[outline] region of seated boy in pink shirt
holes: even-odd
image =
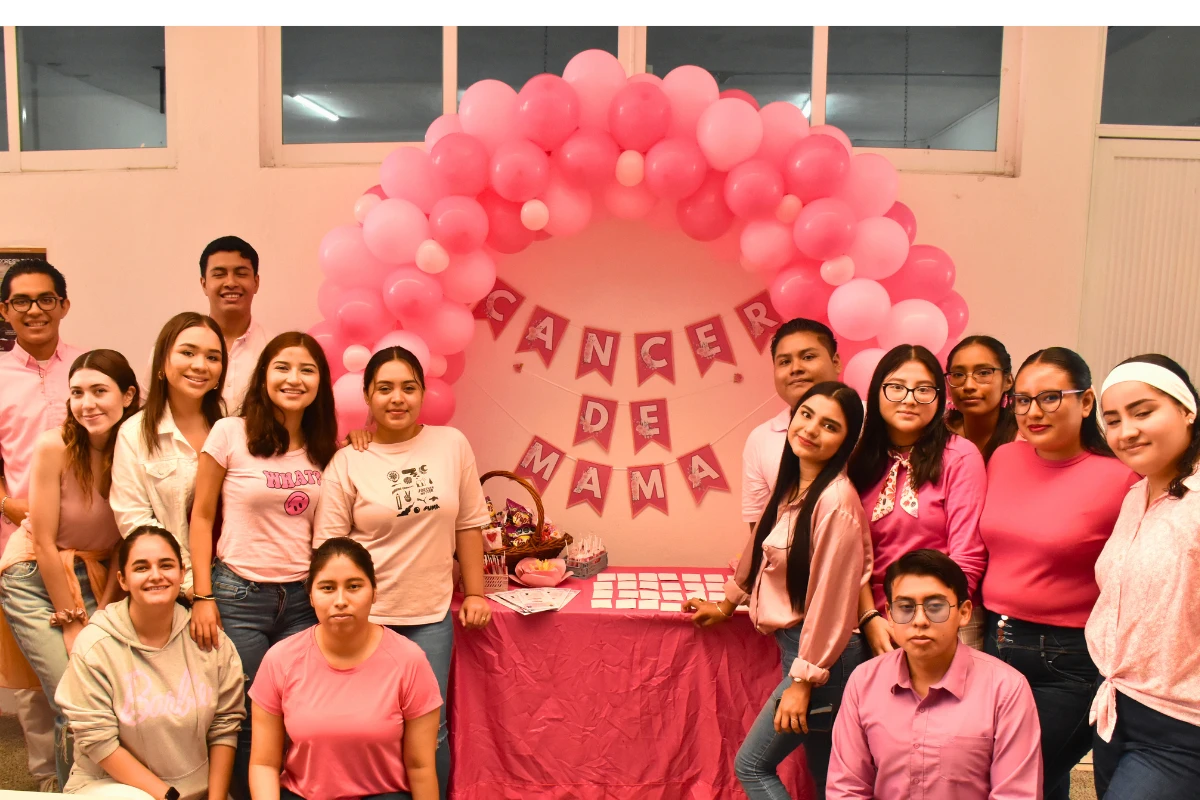
[[[1021,674],[1000,660],[959,643],[958,630],[970,621],[972,610],[965,573],[952,559],[937,550],[912,550],[890,565],[883,580],[892,635],[900,648],[870,660],[856,669],[848,682],[834,730],[827,789],[827,800],[1039,800],[1042,791],[1040,729],[1031,689]]]

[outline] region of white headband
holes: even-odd
[[[1129,362],[1117,366],[1109,374],[1103,384],[1101,391],[1101,396],[1111,387],[1119,383],[1134,381],[1143,383],[1159,390],[1176,400],[1192,414],[1198,413],[1195,398],[1185,382],[1171,370],[1158,365],[1146,362]]]

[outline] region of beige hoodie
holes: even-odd
[[[245,715],[243,667],[231,641],[222,633],[217,649],[206,653],[195,644],[187,631],[191,613],[176,604],[170,639],[162,649],[146,646],[139,641],[129,614],[128,599],[97,612],[77,638],[68,667],[56,692],[56,701],[69,722],[75,743],[75,760],[64,793],[83,793],[111,780],[98,763],[123,746],[155,775],[178,790],[182,800],[206,799],[208,779],[208,748],[217,744],[236,746],[237,732]]]

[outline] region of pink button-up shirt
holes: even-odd
[[[905,652],[899,649],[872,659],[852,672],[834,728],[826,796],[830,800],[1039,800],[1042,796],[1042,769],[1039,720],[1029,684],[1019,672],[991,656],[959,644],[948,671],[921,699],[913,689]]]
[[[44,368],[17,343],[10,352],[0,353],[0,460],[3,464],[4,479],[11,497],[28,499],[31,463],[36,438],[43,431],[60,426],[66,417],[69,394],[69,369],[81,351],[59,340],[58,346]],[[6,520],[0,520],[0,552],[16,527]]]
[[[1116,691],[1169,717],[1200,727],[1200,654],[1194,633],[1200,607],[1200,472],[1183,481],[1189,491],[1182,499],[1163,494],[1147,505],[1148,482],[1144,479],[1132,486],[1125,497],[1116,525],[1095,566],[1100,592],[1085,629],[1089,651],[1104,680],[1093,703],[1091,716],[1101,738],[1110,742],[1116,723]]]
[[[805,622],[800,638],[798,656],[789,669],[790,676],[822,685],[829,679],[828,669],[841,656],[857,623],[857,602],[859,593],[872,571],[870,535],[867,520],[856,491],[843,473],[827,486],[816,503],[810,535],[810,575],[803,613],[794,610],[787,589],[787,563],[800,503],[781,508],[778,521],[763,542],[763,562],[749,597],[751,620],[760,632],[766,634]],[[741,557],[737,572],[725,585],[725,598],[736,605],[745,603],[755,536],[751,534]]]
[[[972,598],[976,598],[987,560],[985,547],[979,531],[979,521],[984,507],[987,485],[986,468],[978,449],[967,439],[952,434],[944,451],[941,477],[936,483],[926,483],[918,488],[918,512],[915,518],[902,509],[900,499],[901,489],[908,480],[908,469],[899,468],[895,503],[891,512],[870,524],[874,548],[874,568],[872,586],[876,608],[884,614],[883,580],[887,567],[901,556],[914,549],[934,549],[949,555],[966,573]],[[886,480],[886,472],[884,478],[861,494],[863,507],[870,519]]]
[[[774,417],[753,429],[747,439],[743,454],[742,513],[744,522],[757,523],[766,507],[774,488],[784,447],[787,441],[787,431],[791,417],[790,409],[785,408]]]
[[[232,342],[227,343],[228,360],[222,397],[229,415],[237,415],[240,411],[245,393],[253,376],[253,372],[259,358],[268,341],[267,337],[261,325],[252,320],[246,332]]]

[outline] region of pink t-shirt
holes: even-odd
[[[791,417],[790,409],[785,408],[772,418],[754,428],[747,439],[743,454],[742,515],[744,522],[757,523],[766,507],[775,486],[783,450],[787,442],[787,431]]]
[[[435,675],[421,648],[385,627],[377,649],[354,669],[333,669],[319,649],[315,626],[271,646],[264,658],[249,693],[254,703],[270,713],[283,718],[285,730],[291,742],[284,764],[280,785],[302,797],[332,800],[406,791],[410,788],[403,759],[404,721],[415,719],[438,709],[442,703]]]
[[[379,590],[370,620],[386,625],[418,625],[441,621],[448,612],[453,592],[453,558],[456,546],[456,532],[485,525],[490,519],[472,450],[464,435],[455,428],[426,425],[412,440],[397,444],[371,443],[368,450],[360,452],[346,446],[336,454],[325,471],[323,489],[315,523],[314,548],[336,536],[349,536],[365,546],[373,558]]]
[[[1083,628],[1099,594],[1093,567],[1114,528],[1126,492],[1140,478],[1119,460],[1086,452],[1068,460],[1052,461],[1039,457],[1030,443],[1018,441],[998,447],[987,465],[988,489],[979,529],[988,553],[988,568],[982,584],[983,604],[989,611],[1044,625]]]
[[[218,541],[217,556],[237,575],[251,581],[277,583],[300,581],[306,577],[313,549],[313,525],[316,506],[321,494],[322,473],[309,459],[304,449],[269,458],[259,458],[249,453],[244,417],[230,417],[218,420],[213,426],[202,449],[227,471],[222,487],[223,513],[222,535]]]

